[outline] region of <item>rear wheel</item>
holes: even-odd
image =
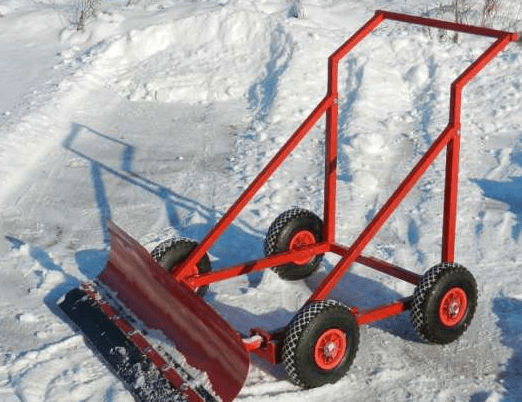
[[[472,320],[476,309],[478,296],[477,285],[473,276],[467,269],[460,265],[451,263],[444,263],[431,268],[422,278],[414,293],[411,315],[412,322],[420,336],[427,342],[439,344],[445,344],[455,341],[466,331]]]
[[[265,255],[267,256],[287,251],[299,250],[304,247],[321,242],[322,238],[323,225],[322,220],[313,213],[307,210],[298,208],[294,208],[283,213],[277,217],[268,230],[264,244]],[[286,265],[272,268],[282,279],[289,280],[297,280],[305,278],[309,276],[318,269],[322,255],[306,257],[294,260],[292,263]]]
[[[329,383],[334,383],[344,376],[353,362],[358,348],[359,338],[359,330],[355,317],[347,307],[339,302],[331,300],[308,303],[301,309],[288,326],[284,337],[282,353],[283,363],[292,382],[302,387],[309,388],[317,387]]]
[[[151,253],[151,256],[163,267],[170,272],[180,265],[189,255],[198,244],[196,241],[189,239],[181,238],[179,239],[170,239],[163,242],[156,246]],[[206,253],[197,264],[197,269],[195,269],[189,274],[194,275],[203,273],[207,273],[211,271],[211,266],[210,259]],[[195,292],[200,296],[204,296],[208,289],[208,284],[195,289]]]

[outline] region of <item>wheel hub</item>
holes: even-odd
[[[289,251],[296,251],[302,249],[302,248],[316,243],[316,239],[314,234],[308,230],[301,230],[294,235],[290,241],[289,246]],[[310,262],[314,258],[306,256],[302,258],[293,260],[296,265],[304,265]]]
[[[459,313],[461,308],[461,304],[456,300],[453,300],[450,305],[449,308],[450,315],[453,317],[457,316]]]
[[[331,357],[334,353],[337,348],[337,346],[332,342],[325,346],[324,350],[325,354],[327,357]]]
[[[318,339],[315,345],[314,352],[314,358],[317,366],[324,370],[330,370],[338,366],[343,360],[346,354],[347,346],[347,341],[346,334],[342,331],[338,329],[329,329],[322,334]]]
[[[465,316],[467,309],[467,294],[461,287],[456,287],[449,290],[442,298],[439,309],[439,317],[443,325],[447,327],[453,327],[459,324]]]

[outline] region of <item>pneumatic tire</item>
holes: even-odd
[[[478,296],[477,284],[472,274],[464,267],[458,264],[450,263],[444,263],[435,266],[425,273],[417,287],[414,294],[411,312],[411,320],[416,330],[422,339],[430,343],[441,344],[448,344],[458,339],[468,328],[476,311]]]
[[[321,242],[323,238],[323,222],[318,216],[307,210],[299,208],[294,208],[283,213],[276,218],[269,228],[264,243],[264,251],[266,256],[288,251],[296,250],[305,246]],[[272,268],[282,279],[293,281],[306,278],[317,270],[324,255],[318,255],[313,257],[295,261],[292,263]]]
[[[173,238],[165,241],[156,246],[151,253],[151,256],[164,268],[171,273],[174,269],[188,257],[191,252],[198,244],[196,241],[184,238]],[[208,256],[205,252],[205,254],[196,265],[197,265],[197,272],[192,272],[192,274],[196,274],[207,273],[211,271],[211,264]],[[205,295],[208,289],[208,284],[195,289],[196,294],[202,297]]]
[[[283,364],[289,377],[294,384],[306,388],[318,387],[328,383],[334,383],[344,376],[350,367],[358,350],[359,338],[359,329],[354,315],[344,304],[332,300],[309,302],[299,311],[287,327],[283,341],[282,354]]]

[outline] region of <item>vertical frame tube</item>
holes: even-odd
[[[336,194],[338,151],[338,99],[338,72],[340,60],[354,47],[375,29],[384,19],[383,13],[378,11],[374,16],[331,55],[328,60],[328,90],[327,95],[331,100],[330,106],[326,113],[325,167],[324,200],[324,221],[323,240],[331,244],[335,243],[336,233]]]
[[[338,101],[338,66],[341,59],[385,19],[393,20],[497,38],[496,42],[487,49],[452,85],[452,96],[450,110],[450,123],[400,186],[350,248],[350,253],[344,257],[313,294],[310,300],[324,299],[329,292],[384,223],[442,149],[447,146],[447,166],[445,193],[443,227],[443,244],[442,257],[443,261],[452,261],[454,257],[458,174],[458,163],[460,144],[459,132],[460,126],[460,98],[463,87],[511,41],[517,41],[517,34],[489,29],[382,11],[376,11],[375,15],[329,57],[328,91],[326,96],[286,143],[204,238],[199,246],[194,249],[185,262],[176,269],[173,274],[176,279],[182,279],[190,269],[210,248],[217,239],[228,227],[257,192],[294,149],[323,114],[326,113],[326,142],[324,204],[324,240],[330,244],[335,242],[336,189],[337,171]]]
[[[338,141],[337,139],[338,135],[337,116],[338,118],[338,105],[337,96],[335,96],[331,105],[326,114],[326,123],[325,160],[325,177],[324,200],[324,227],[323,240],[331,244],[335,242],[336,202],[337,163],[338,159],[337,153]]]
[[[456,231],[457,205],[458,185],[459,160],[460,146],[460,135],[456,129],[455,133],[447,146],[446,157],[446,171],[444,201],[443,229],[442,246],[442,253],[441,257],[443,262],[454,262]]]

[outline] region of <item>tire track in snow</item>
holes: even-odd
[[[462,190],[459,197],[459,207],[462,221],[458,229],[464,234],[461,248],[465,250],[472,249],[474,253],[468,253],[470,262],[486,274],[486,265],[498,263],[499,249],[503,255],[517,254],[522,242],[521,229],[522,215],[520,207],[520,178],[522,174],[522,162],[520,158],[522,150],[522,131],[518,106],[520,102],[520,46],[512,45],[502,53],[471,82],[465,94],[462,117],[461,180]]]
[[[439,84],[437,68],[437,64],[433,55],[427,56],[422,55],[419,62],[412,66],[405,74],[404,79],[411,87],[413,97],[411,114],[417,117],[416,125],[412,128],[413,154],[410,158],[412,166],[421,155],[432,145],[434,138],[440,134],[442,127],[435,127],[440,120],[437,114],[437,104],[440,99],[438,92]],[[415,249],[416,260],[415,265],[422,267],[422,272],[428,269],[433,262],[433,236],[426,236],[426,231],[431,231],[438,218],[437,212],[433,215],[434,188],[437,187],[433,184],[438,180],[441,184],[442,176],[433,166],[426,172],[417,185],[417,192],[418,200],[410,208],[410,213],[408,219],[407,238],[409,246]],[[435,211],[439,210],[435,206]]]
[[[237,142],[238,155],[235,159],[233,169],[238,173],[237,180],[245,187],[260,172],[291,135],[301,122],[301,115],[305,116],[306,111],[313,106],[308,100],[309,94],[296,93],[294,82],[306,79],[311,69],[309,64],[305,65],[307,59],[309,36],[287,23],[283,24],[278,18],[271,18],[269,40],[265,45],[268,48],[262,70],[249,89],[247,95],[253,115],[248,130],[240,135]],[[251,205],[253,217],[261,227],[268,227],[273,219],[283,210],[295,204],[309,204],[316,193],[315,183],[317,179],[317,165],[321,166],[316,150],[317,141],[312,132],[289,157],[254,199]],[[299,110],[299,116],[294,112]]]
[[[349,211],[351,218],[343,221],[343,231],[354,237],[371,220],[410,168],[407,162],[411,159],[411,151],[414,141],[410,133],[415,130],[413,118],[409,117],[414,104],[401,61],[405,56],[405,38],[390,36],[383,37],[375,35],[370,37],[356,48],[345,63],[345,79],[342,90],[347,94],[342,100],[340,107],[340,151],[341,169],[339,190],[341,198],[350,200]],[[405,225],[394,215],[381,231],[373,243],[379,253],[385,252],[383,258],[393,258],[397,244],[410,243],[417,240],[417,230],[413,221]]]
[[[239,166],[234,169],[241,172],[241,181],[248,183],[255,177],[268,161],[268,156],[272,151],[273,147],[268,127],[270,117],[273,112],[280,87],[280,80],[288,69],[294,53],[294,44],[291,36],[279,22],[271,30],[268,48],[267,58],[262,72],[248,90],[247,94],[249,104],[253,114],[249,129],[238,138],[237,148],[239,152],[238,159]]]
[[[339,143],[341,147],[344,145],[350,145],[350,140],[352,136],[350,134],[350,121],[354,116],[354,105],[357,101],[358,95],[361,88],[364,77],[364,72],[366,61],[364,55],[359,57],[349,56],[346,62],[347,67],[346,94],[342,100],[341,106],[339,112]],[[349,182],[354,178],[350,171],[349,160],[346,153],[341,153],[339,160],[339,166],[338,179],[342,181]]]
[[[293,56],[295,46],[291,36],[280,23],[272,30],[269,51],[269,57],[266,63],[263,75],[250,88],[248,92],[248,97],[250,105],[255,111],[255,121],[266,123],[268,117],[273,109],[276,97],[278,93],[280,79],[288,68]]]

